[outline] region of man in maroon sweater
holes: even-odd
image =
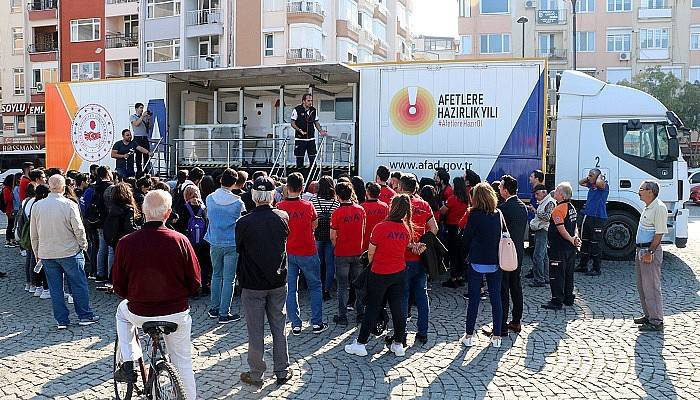
[[[191,343],[191,318],[189,312],[188,298],[197,293],[201,283],[200,267],[193,248],[185,236],[164,226],[172,210],[172,196],[163,190],[153,190],[144,197],[143,210],[146,221],[142,229],[122,238],[117,245],[112,273],[113,277],[114,292],[125,299],[119,304],[116,315],[117,332],[124,363],[123,367],[114,373],[117,381],[134,381],[136,377],[132,362],[143,356],[135,334],[137,327],[148,321],[169,321],[179,325],[176,331],[163,337],[172,361],[182,377],[188,400],[196,400],[196,386],[192,366]]]

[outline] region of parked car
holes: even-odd
[[[695,205],[700,205],[700,185],[695,185],[697,186],[691,187],[690,198],[690,200],[694,202]]]

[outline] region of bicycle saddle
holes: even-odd
[[[174,332],[178,329],[178,325],[176,323],[165,321],[148,321],[143,324],[142,328],[146,334],[161,333],[167,335]]]

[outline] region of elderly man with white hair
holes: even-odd
[[[266,364],[263,358],[264,350],[264,324],[267,316],[273,340],[273,370],[278,385],[288,382],[293,375],[289,367],[289,360],[287,338],[285,332],[285,305],[287,297],[287,269],[286,244],[289,233],[289,218],[287,213],[271,206],[274,199],[275,184],[269,177],[261,176],[254,180],[251,194],[256,207],[238,220],[235,230],[236,249],[240,256],[238,270],[238,278],[242,289],[241,300],[245,315],[249,339],[248,348],[248,356],[249,372],[243,372],[240,376],[242,382],[259,387],[263,386],[263,375],[266,369]]]
[[[54,175],[49,178],[49,187],[51,192],[48,197],[34,204],[31,211],[30,233],[32,248],[37,260],[44,268],[51,296],[54,317],[57,322],[58,329],[66,329],[70,323],[69,312],[64,300],[64,276],[68,281],[72,290],[75,311],[79,319],[79,325],[89,325],[97,322],[99,318],[90,307],[87,280],[84,270],[85,259],[83,253],[88,247],[86,235],[77,204],[63,196],[65,188],[65,178],[60,175]]]
[[[137,379],[132,363],[143,356],[136,335],[136,329],[149,321],[165,321],[177,324],[177,330],[163,337],[171,360],[181,375],[188,400],[196,400],[196,386],[192,366],[191,323],[188,298],[196,294],[201,284],[200,266],[192,246],[186,236],[165,227],[164,223],[172,213],[172,196],[163,190],[153,190],[146,195],[142,207],[146,222],[142,228],[120,239],[116,247],[113,270],[114,292],[125,299],[119,304],[116,314],[117,333],[124,364],[115,373],[114,379],[121,382],[132,382]]]

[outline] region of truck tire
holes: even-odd
[[[635,252],[635,239],[638,223],[638,218],[627,211],[621,210],[613,210],[608,213],[608,218],[603,228],[603,239],[601,243],[603,258],[610,260],[620,261],[625,260],[633,260]]]

